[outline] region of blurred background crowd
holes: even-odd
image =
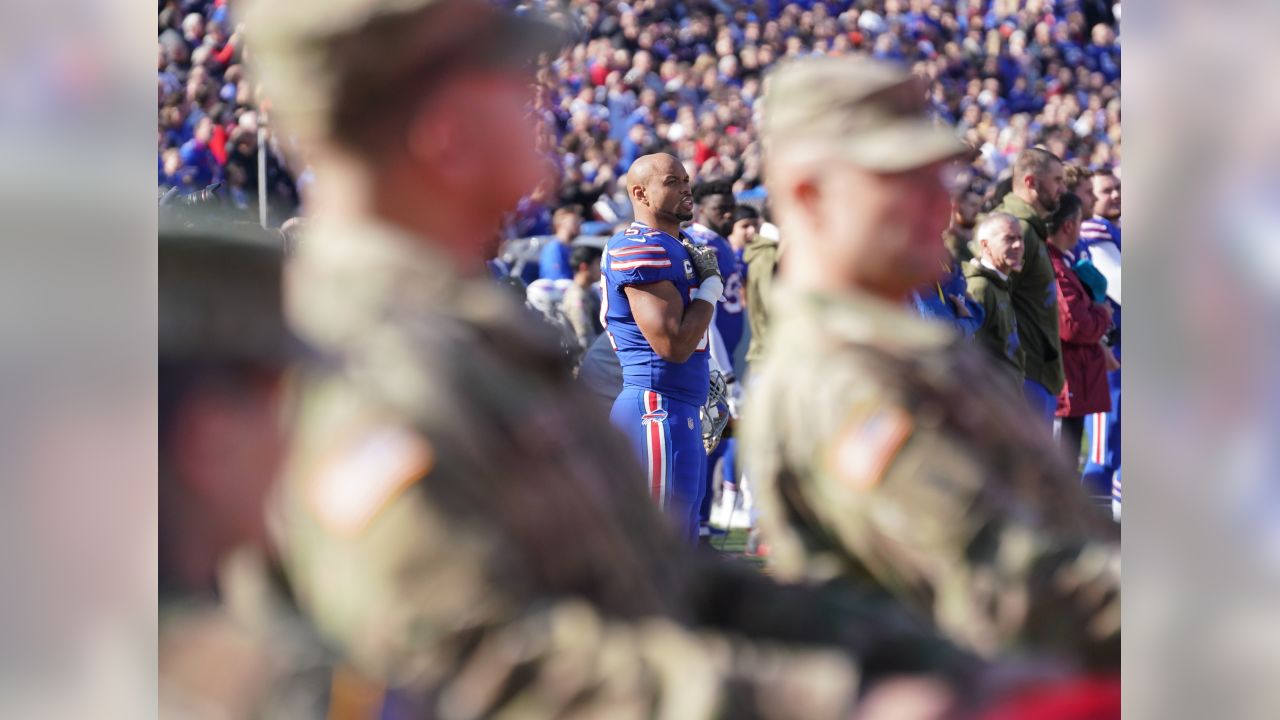
[[[984,194],[1024,148],[1041,144],[1060,158],[1092,168],[1118,168],[1121,160],[1119,6],[1100,0],[886,0],[777,2],[567,0],[526,4],[524,8],[559,16],[578,29],[578,43],[540,72],[536,111],[544,123],[547,159],[559,169],[559,185],[541,187],[522,204],[506,231],[510,238],[552,234],[553,211],[566,205],[580,208],[586,232],[603,232],[630,213],[618,181],[635,157],[662,149],[678,156],[696,181],[729,180],[740,201],[764,200],[756,119],[763,72],[779,59],[814,54],[857,54],[897,60],[930,81],[930,102],[938,117],[954,124],[974,150],[974,182]],[[246,69],[241,33],[226,0],[162,0],[159,5],[157,146],[160,188],[191,194],[217,182],[222,201],[256,217],[263,176],[272,225],[282,224],[305,198],[306,167],[289,167],[277,137],[262,128],[270,110]],[[258,145],[266,142],[265,173],[258,170]]]

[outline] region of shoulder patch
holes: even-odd
[[[855,418],[845,426],[837,436],[831,454],[829,465],[838,478],[850,488],[860,491],[870,490],[879,484],[889,465],[912,432],[914,425],[908,413],[899,406],[878,407],[865,414],[857,413]]]
[[[435,464],[435,452],[427,439],[407,427],[396,425],[381,425],[365,428],[339,445],[308,484],[308,500],[311,510],[324,526],[341,536],[354,536],[362,532],[374,518],[402,492],[429,472]]]

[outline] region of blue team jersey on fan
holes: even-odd
[[[717,305],[715,322],[726,350],[731,357],[735,356],[737,347],[743,337],[746,317],[743,293],[744,273],[741,261],[727,240],[714,231],[701,225],[695,224],[688,229],[687,233],[695,243],[707,245],[715,251],[724,286],[724,291]]]
[[[1089,250],[1093,245],[1105,242],[1111,242],[1115,244],[1117,249],[1121,249],[1121,229],[1108,219],[1098,216],[1094,217],[1081,222],[1080,238],[1076,247],[1076,254],[1089,258]]]
[[[662,231],[637,222],[608,240],[602,264],[605,290],[601,312],[606,330],[615,348],[623,370],[623,385],[650,390],[698,407],[706,402],[709,386],[709,363],[708,342],[705,335],[689,359],[682,363],[668,362],[656,354],[637,326],[624,288],[629,285],[645,285],[670,280],[683,298],[685,308],[693,302],[692,295],[698,286],[698,279],[687,250],[680,241]]]

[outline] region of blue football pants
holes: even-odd
[[[737,485],[736,464],[736,439],[732,437],[722,439],[717,446],[708,457],[705,490],[705,494],[701,504],[699,516],[701,523],[708,523],[710,519],[715,481],[716,464],[720,462],[722,482]]]
[[[1034,414],[1042,419],[1046,428],[1052,429],[1057,407],[1057,397],[1051,393],[1045,386],[1033,380],[1024,379],[1024,395]]]
[[[699,510],[706,491],[707,457],[702,438],[700,408],[662,395],[654,391],[625,385],[611,410],[610,421],[626,435],[640,460],[651,497],[674,522],[679,533],[692,544],[698,542]]]
[[[1083,475],[1083,482],[1088,492],[1100,496],[1113,495],[1118,503],[1119,491],[1115,486],[1114,476],[1121,466],[1121,370],[1108,373],[1112,408],[1110,412],[1093,414],[1086,418],[1085,428],[1089,441],[1089,452]],[[1116,357],[1120,358],[1120,348],[1113,347]]]

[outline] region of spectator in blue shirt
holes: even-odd
[[[651,141],[648,128],[642,124],[636,124],[631,127],[621,145],[621,157],[618,166],[620,175],[634,163],[635,159],[646,153]]]
[[[180,153],[183,168],[191,170],[193,179],[197,185],[203,186],[213,183],[218,177],[220,168],[209,145],[212,135],[212,121],[206,116],[197,123],[193,137],[181,146]]]
[[[1084,48],[1084,52],[1087,66],[1094,71],[1101,72],[1108,82],[1112,82],[1120,78],[1120,54],[1111,27],[1104,24],[1098,24],[1093,27],[1091,34],[1091,43]]]
[[[982,325],[985,315],[983,307],[968,294],[966,281],[959,263],[952,262],[947,269],[947,275],[939,281],[916,291],[912,298],[916,311],[921,317],[935,319],[949,324],[967,339],[972,339],[973,335]]]
[[[1026,113],[1034,114],[1043,109],[1045,103],[1035,94],[1030,91],[1025,77],[1019,76],[1015,80],[1009,94],[1007,109],[1011,114]]]
[[[554,239],[546,244],[541,250],[539,266],[539,279],[573,279],[575,269],[570,262],[571,246],[578,235],[582,222],[581,209],[575,206],[560,207],[554,214],[553,222],[555,230]]]

